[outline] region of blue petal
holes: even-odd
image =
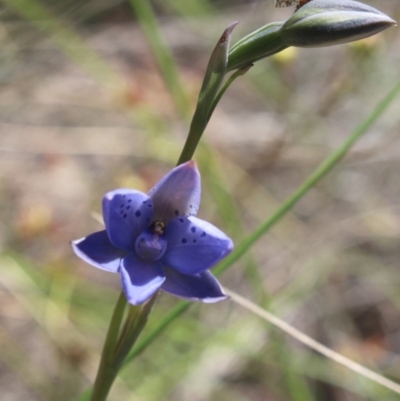
[[[103,215],[107,232],[113,245],[126,251],[130,251],[134,249],[134,244],[137,237],[152,221],[153,209],[152,202],[148,196],[142,192],[128,189],[117,189],[117,190],[109,192],[103,197]]]
[[[166,275],[166,281],[162,284],[161,289],[178,297],[193,301],[200,301],[206,303],[214,303],[226,299],[227,297],[224,293],[217,279],[208,271],[203,272],[195,275],[185,275],[171,269],[163,268]]]
[[[149,193],[149,195],[153,202],[154,208],[154,216],[153,220],[162,222],[166,224],[174,218],[178,216],[187,215],[196,215],[200,204],[201,186],[201,179],[195,162],[190,161],[175,168],[162,178]]]
[[[233,241],[216,227],[206,221],[193,217],[179,217],[170,222],[165,231],[168,244],[167,250],[161,260],[163,264],[184,274],[196,274],[209,269],[233,250]]]
[[[143,303],[148,299],[158,290],[165,279],[165,276],[160,262],[146,262],[140,259],[132,252],[127,255],[121,262],[121,277],[123,290],[129,303],[136,305]]]
[[[96,232],[84,238],[73,241],[71,244],[75,253],[78,256],[86,262],[101,269],[112,272],[116,272],[119,270],[120,260],[126,253],[117,248],[111,243],[105,230],[98,232]]]

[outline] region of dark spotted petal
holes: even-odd
[[[75,254],[86,262],[101,269],[112,272],[116,272],[119,270],[120,260],[126,253],[117,248],[111,243],[105,230],[104,231],[96,232],[86,237],[71,242]]]
[[[183,216],[172,220],[166,228],[167,250],[161,260],[163,264],[184,274],[196,274],[209,269],[233,250],[233,241],[216,227],[206,221],[193,217],[187,217]]]
[[[121,272],[122,287],[129,303],[136,305],[143,303],[148,299],[158,290],[165,279],[165,276],[162,268],[160,262],[146,262],[140,259],[132,252],[122,259],[120,272]]]
[[[162,178],[149,193],[149,195],[153,202],[154,208],[154,213],[153,220],[167,223],[175,217],[183,215],[196,215],[199,207],[201,191],[201,179],[195,162],[190,161],[175,168]]]
[[[195,275],[186,275],[165,267],[164,271],[166,275],[166,279],[162,285],[161,289],[178,297],[193,301],[200,301],[206,303],[214,303],[226,299],[227,297],[224,293],[217,279],[208,271],[203,272]]]
[[[151,199],[145,194],[139,191],[127,189],[117,189],[117,190],[109,192],[103,197],[103,215],[108,236],[113,245],[126,251],[130,251],[134,249],[134,244],[137,237],[152,221],[153,209],[153,205]]]

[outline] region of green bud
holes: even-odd
[[[228,53],[232,32],[235,27],[239,22],[235,21],[228,26],[223,33],[216,45],[211,55],[200,92],[195,116],[198,116],[192,120],[197,122],[197,118],[201,116],[205,125],[207,122],[208,110],[214,98],[218,91],[227,71]]]
[[[396,22],[381,12],[365,4],[350,0],[312,0],[297,11],[286,21],[282,27],[281,32],[282,39],[286,46],[309,47],[318,47],[334,45],[353,41],[368,37],[396,24]]]
[[[195,112],[191,122],[189,134],[180,158],[178,162],[178,165],[183,163],[191,159],[194,153],[200,139],[206,127],[212,112],[215,106],[214,101],[217,95],[221,85],[227,72],[228,54],[232,31],[239,21],[235,21],[227,27],[218,41],[211,55],[199,95]]]
[[[279,52],[288,47],[282,40],[280,31],[283,24],[283,22],[275,22],[266,25],[243,38],[232,47],[229,52],[227,70],[230,71],[242,68],[252,64],[256,61]]]

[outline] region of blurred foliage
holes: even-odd
[[[89,267],[73,256],[68,241],[99,229],[100,198],[105,192],[123,185],[147,190],[177,161],[188,127],[154,53],[145,21],[134,14],[128,2],[115,0],[46,0],[19,11],[15,7],[19,0],[2,1],[0,29],[0,220],[0,383],[4,400],[69,400],[79,396],[93,379],[105,333],[119,289],[118,277]],[[255,300],[324,344],[396,380],[400,381],[400,331],[399,262],[400,222],[398,169],[400,162],[398,99],[347,158],[254,247],[252,254],[237,263],[220,278],[223,284]],[[392,29],[380,35],[352,45],[310,50],[292,49],[256,65],[247,75],[237,80],[217,107],[196,157],[202,171],[203,193],[200,213],[238,241],[267,219],[329,153],[338,146],[400,78],[399,30]],[[125,369],[112,391],[110,400],[254,400],[335,401],[398,400],[398,396],[310,352],[228,301],[215,305],[194,305]],[[160,50],[171,55],[191,113],[211,49],[228,22],[242,20],[234,34],[234,41],[266,22],[288,18],[292,9],[274,9],[272,2],[258,1],[153,0],[163,46]],[[177,301],[162,294],[147,328],[151,330]],[[400,11],[397,0],[368,2],[398,20]],[[37,4],[46,6],[46,19],[34,17]]]

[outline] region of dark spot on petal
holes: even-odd
[[[193,208],[193,205],[191,203],[190,208]]]
[[[198,241],[195,239],[194,238],[193,243],[196,243]]]
[[[127,218],[127,214],[125,213],[123,216],[124,220],[125,219]]]
[[[120,206],[120,208],[123,208],[124,206],[123,202]]]
[[[128,203],[131,203],[132,201],[132,199],[130,199],[129,198]]]
[[[184,219],[182,218],[181,218],[178,220],[182,223],[184,223]]]
[[[194,226],[191,227],[191,232],[194,233],[196,232],[196,227]]]
[[[182,238],[181,242],[184,244],[187,243],[187,239],[186,238]]]
[[[203,231],[201,235],[201,237],[205,237],[206,235],[207,234]]]
[[[130,206],[128,206],[127,205],[126,210],[129,210],[130,208]]]
[[[126,195],[123,195],[123,199],[127,198],[126,197]]]
[[[176,216],[179,216],[179,210],[175,210],[174,213]]]
[[[138,217],[142,216],[141,215],[141,211],[139,210],[138,210],[135,212],[135,216]]]

